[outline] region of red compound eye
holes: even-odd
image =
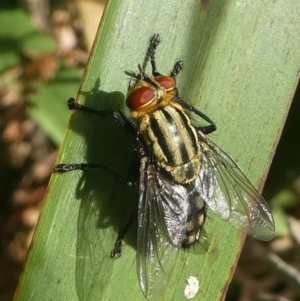
[[[152,101],[155,95],[153,90],[148,87],[142,87],[137,89],[127,96],[126,103],[127,107],[134,110],[139,108],[151,101]]]
[[[155,77],[155,81],[156,81],[161,85],[167,90],[170,90],[174,88],[176,84],[173,78],[169,76],[161,75]]]

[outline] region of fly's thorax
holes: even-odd
[[[137,119],[137,124],[146,144],[150,149],[156,160],[158,166],[168,173],[175,182],[182,184],[188,183],[194,180],[200,172],[201,164],[200,165],[201,151],[196,130],[191,124],[189,118],[184,111],[181,105],[175,101],[171,101],[167,106],[156,110],[148,114],[145,114]]]
[[[129,88],[126,103],[131,112],[131,117],[137,125],[146,145],[154,157],[158,166],[167,173],[176,182],[182,184],[189,183],[195,179],[200,172],[200,163],[201,151],[197,132],[183,108],[176,100],[176,93],[177,93],[175,80],[169,76],[161,75],[149,78],[144,75],[145,79],[138,79],[133,86]]]

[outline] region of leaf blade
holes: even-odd
[[[80,92],[79,100],[95,108],[105,108],[121,104],[125,94],[128,80],[122,75],[124,70],[135,70],[138,62],[143,62],[149,37],[156,32],[161,34],[162,40],[157,57],[160,72],[168,72],[179,57],[184,60],[186,66],[178,81],[182,97],[213,117],[220,128],[212,139],[234,158],[250,178],[256,182],[263,177],[284,121],[296,83],[300,59],[296,47],[299,41],[299,25],[296,21],[300,7],[297,1],[287,5],[284,1],[278,1],[274,7],[271,3],[258,2],[240,5],[237,1],[212,2],[201,13],[197,1],[163,3],[152,1],[139,7],[130,1],[110,1],[96,39],[93,52]],[[134,229],[127,239],[122,258],[111,262],[107,253],[121,224],[118,211],[126,210],[125,202],[131,203],[135,196],[134,192],[101,173],[84,173],[79,180],[77,175],[54,175],[50,184],[50,189],[19,288],[22,295],[16,295],[15,300],[26,300],[26,296],[47,296],[67,300],[90,300],[89,296],[99,296],[103,300],[143,300],[143,296],[138,286],[135,268]],[[243,235],[209,213],[206,230],[211,242],[208,252],[202,256],[195,256],[181,252],[169,285],[161,300],[182,300],[185,281],[190,275],[196,275],[200,281],[199,300],[219,300],[223,298],[233,272],[242,245]],[[77,116],[73,114],[70,125],[70,132],[66,135],[59,162],[94,161],[109,162],[126,174],[130,157],[128,138],[118,132],[108,120],[98,122],[90,116]],[[89,282],[88,292],[82,296],[78,294],[76,284],[82,275],[76,274],[77,262],[76,244],[84,246],[84,235],[78,237],[76,221],[79,215],[83,214],[75,198],[83,201],[87,199],[99,204],[100,216],[108,219],[108,227],[99,228],[96,218],[86,220],[86,228],[95,242],[94,253],[104,245],[105,250],[99,258],[108,265],[108,276],[98,265],[93,271],[93,264],[89,268],[95,280]],[[31,283],[39,282],[33,277],[48,269],[53,272],[33,291]],[[65,275],[65,288],[57,289],[58,275]],[[99,94],[97,82],[101,78],[100,89],[106,93]],[[86,184],[79,197],[75,192],[80,191],[82,183]],[[286,74],[286,80],[281,87],[282,74]],[[64,247],[60,248],[58,241],[64,241]],[[264,49],[271,51],[266,56]],[[79,154],[87,154],[85,159]],[[43,236],[47,237],[45,246]],[[112,138],[118,143],[111,143]]]

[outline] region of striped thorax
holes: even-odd
[[[190,120],[183,108],[175,99],[176,95],[176,85],[174,80],[171,76],[160,75],[158,76],[139,80],[129,89],[126,102],[127,105],[131,111],[131,117],[136,123],[148,148],[155,159],[158,166],[169,174],[174,181],[181,184],[189,183],[197,177],[200,171],[200,161],[201,153],[197,133],[195,129],[191,124]]]

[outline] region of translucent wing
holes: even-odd
[[[181,185],[177,185],[163,175],[153,166],[147,157],[141,159],[140,175],[141,173],[139,192],[138,223],[137,260],[137,271],[140,285],[145,295],[149,299],[158,300],[167,284],[175,262],[178,250],[185,236],[188,208],[189,206],[185,188]]]
[[[245,232],[258,239],[267,241],[273,238],[275,228],[273,218],[269,207],[265,200],[257,191],[238,167],[229,156],[220,149],[203,134],[199,131],[200,144],[202,149],[201,171],[198,178],[195,181],[195,186],[200,195],[210,208],[222,219],[228,221],[236,228]]]

